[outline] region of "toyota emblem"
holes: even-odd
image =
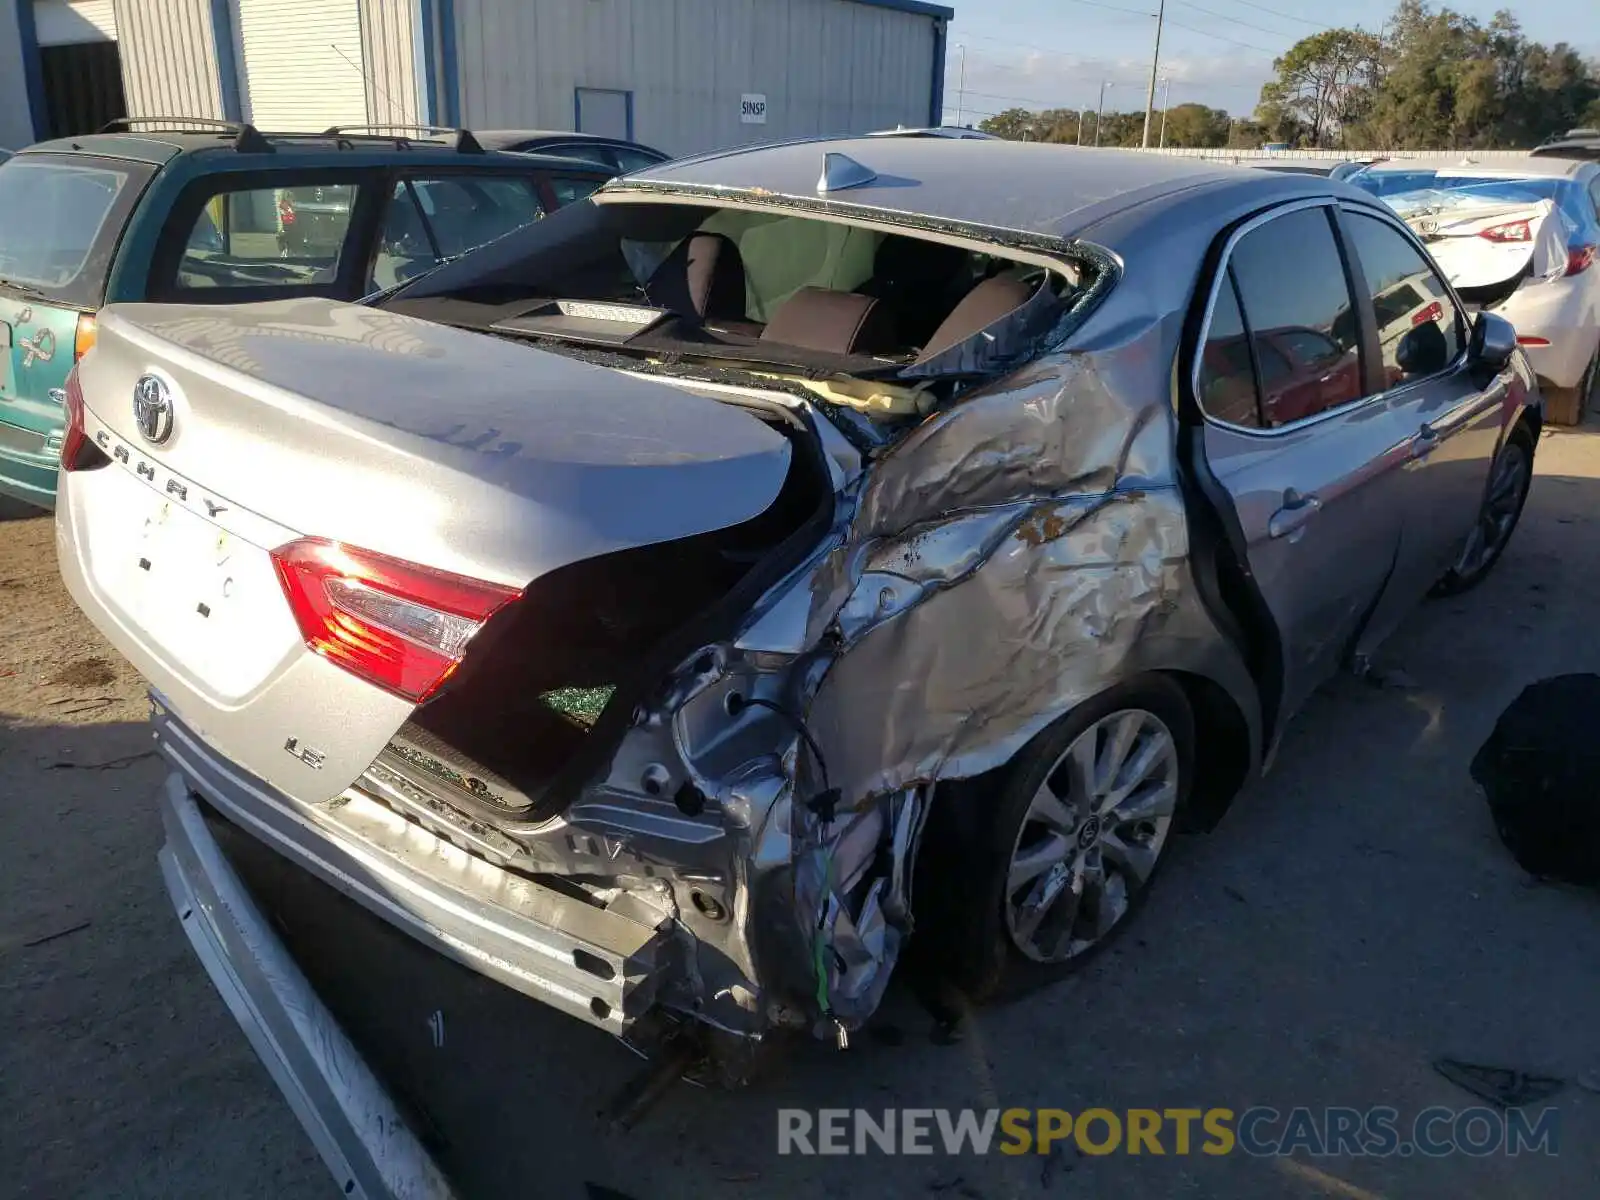
[[[164,443],[171,435],[173,427],[173,407],[168,386],[161,378],[151,375],[145,375],[138,380],[134,387],[133,404],[135,422],[141,435],[147,442],[157,445]]]

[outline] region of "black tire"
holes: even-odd
[[[933,972],[972,1002],[1014,998],[1070,975],[1095,957],[1131,923],[1172,848],[1192,785],[1194,769],[1194,719],[1183,690],[1166,676],[1148,675],[1120,684],[1071,711],[1031,741],[1004,770],[976,781],[943,790],[935,799],[919,856],[914,894],[918,920],[912,955],[922,971]],[[1176,752],[1177,792],[1174,810],[1152,869],[1137,889],[1128,891],[1125,911],[1097,941],[1063,961],[1040,962],[1019,950],[1008,925],[1005,890],[1014,852],[1034,798],[1078,737],[1112,715],[1137,710],[1154,715],[1170,734]]]
[[[1509,513],[1509,523],[1487,553],[1465,570],[1459,565],[1450,569],[1432,589],[1433,596],[1451,596],[1463,593],[1476,586],[1486,578],[1508,546],[1519,522],[1532,482],[1535,444],[1533,436],[1525,426],[1519,426],[1508,438],[1491,469],[1490,478],[1475,526],[1481,525],[1487,518],[1495,487],[1505,456],[1513,453],[1521,455],[1522,470],[1513,506]]]

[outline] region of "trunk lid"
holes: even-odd
[[[1459,292],[1499,296],[1490,307],[1503,303],[1519,279],[1539,281],[1560,276],[1566,268],[1570,225],[1555,202],[1547,199],[1535,203],[1469,204],[1406,218],[1425,243],[1443,272]]]
[[[568,563],[724,528],[758,515],[774,501],[788,472],[791,449],[787,439],[748,413],[666,383],[642,380],[509,342],[373,309],[313,300],[236,307],[112,306],[102,313],[98,346],[80,365],[85,433],[111,460],[98,468],[62,473],[57,521],[62,573],[74,598],[189,726],[249,772],[300,799],[316,803],[335,797],[374,760],[416,707],[414,701],[337,665],[334,656],[309,649],[271,552],[301,538],[325,539],[439,572],[516,589]],[[154,378],[169,408],[156,419],[135,406],[136,385]]]

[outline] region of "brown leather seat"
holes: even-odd
[[[972,288],[934,332],[915,362],[923,363],[976,335],[1018,308],[1032,296],[1036,287],[1013,277],[997,276],[982,281]]]
[[[744,267],[738,245],[725,235],[697,233],[683,240],[652,274],[645,290],[654,305],[692,319],[743,319],[746,307],[746,284]]]
[[[808,286],[798,290],[774,312],[761,336],[761,341],[844,355],[881,353],[892,348],[893,336],[887,310],[875,297]]]
[[[876,354],[892,348],[893,336],[885,307],[878,299],[849,291],[831,291],[826,288],[802,288],[781,304],[762,332],[762,341],[837,354]]]

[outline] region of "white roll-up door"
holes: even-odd
[[[237,0],[237,29],[240,45],[241,90],[247,119],[261,130],[277,132],[313,132],[335,125],[361,124],[368,121],[358,0]]]
[[[117,36],[113,0],[34,0],[33,9],[37,44],[43,47],[109,41],[115,41]]]

